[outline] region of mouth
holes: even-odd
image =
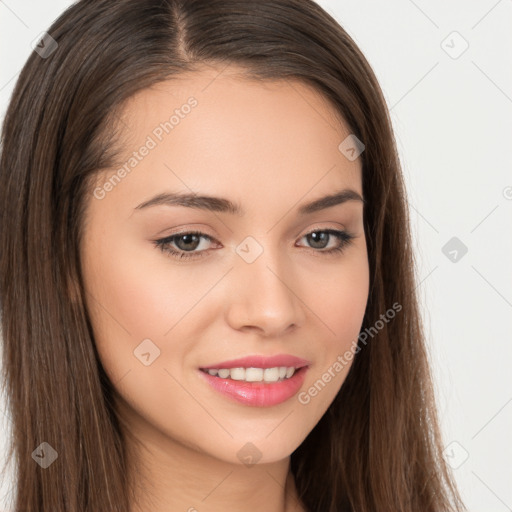
[[[254,356],[218,363],[212,366],[199,368],[201,375],[214,390],[229,398],[245,405],[267,407],[282,403],[293,397],[300,389],[304,381],[305,375],[311,363],[306,360],[289,355],[279,355],[270,357],[260,356]]]

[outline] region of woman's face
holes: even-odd
[[[242,463],[278,461],[290,455],[319,421],[341,387],[351,363],[343,354],[352,349],[361,327],[369,290],[369,272],[363,218],[361,163],[338,148],[351,132],[334,117],[332,108],[316,91],[295,81],[252,82],[218,69],[204,69],[140,92],[128,102],[121,117],[123,149],[118,166],[100,175],[94,193],[88,199],[87,220],[81,252],[87,304],[102,365],[123,400],[121,410],[132,430],[147,446],[187,448],[227,462]],[[337,201],[314,202],[344,191]],[[173,194],[191,198],[178,200]]]

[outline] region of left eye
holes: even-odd
[[[201,244],[201,239],[215,240],[204,232],[192,231],[172,235],[168,237],[154,241],[154,244],[164,252],[176,258],[181,259],[202,257],[208,252],[205,250],[196,250]],[[307,238],[309,243],[313,244],[312,249],[324,249],[315,251],[326,254],[330,254],[343,251],[345,247],[349,245],[354,237],[345,231],[341,231],[332,229],[326,229],[322,230],[314,230],[304,235],[300,238]],[[328,243],[333,236],[338,240],[338,244],[334,247],[325,250]],[[173,243],[178,250],[172,247]]]

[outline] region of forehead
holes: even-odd
[[[242,69],[235,67],[220,68],[206,65],[193,72],[184,73],[139,92],[129,99],[122,108],[120,129],[123,135],[139,140],[163,123],[171,119],[173,112],[177,114],[172,121],[174,136],[184,131],[185,121],[190,117],[197,137],[207,143],[213,134],[220,143],[224,135],[229,136],[233,142],[245,141],[248,136],[255,144],[262,139],[273,145],[294,141],[299,152],[303,142],[323,140],[325,145],[337,145],[351,132],[333,105],[325,96],[311,86],[295,79],[259,80],[249,78]],[[190,109],[187,105],[193,97],[198,105]],[[279,140],[274,139],[276,134],[280,135]],[[178,131],[178,124],[182,125]]]
[[[141,91],[128,100],[119,115],[121,149],[117,167],[130,162],[134,164],[123,184],[124,190],[140,201],[143,191],[148,193],[164,185],[174,190],[203,191],[225,195],[226,185],[240,194],[262,192],[261,183],[271,183],[291,196],[295,186],[297,199],[318,182],[324,191],[334,187],[349,186],[361,193],[360,159],[349,161],[339,149],[340,143],[350,135],[350,130],[332,104],[314,88],[297,80],[280,80],[266,81],[247,79],[239,68],[226,68],[205,67],[194,72],[181,75]],[[145,146],[143,158],[133,155]]]
[[[243,113],[255,119],[259,117],[268,118],[268,109],[272,109],[276,115],[271,117],[273,121],[286,113],[288,122],[309,120],[315,122],[325,124],[325,129],[347,132],[348,128],[334,106],[324,95],[307,83],[294,78],[288,78],[268,80],[254,78],[241,68],[235,66],[221,67],[202,65],[192,72],[180,73],[169,79],[138,92],[125,103],[122,116],[127,120],[136,117],[139,122],[143,116],[150,122],[156,112],[160,118],[175,108],[179,108],[191,95],[197,99],[203,112],[220,113],[218,109],[222,110],[223,115],[219,117],[231,120],[230,113],[234,112]],[[238,121],[243,121],[239,116]]]

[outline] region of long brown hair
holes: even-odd
[[[0,170],[0,300],[3,334],[5,385],[13,424],[11,449],[7,460],[14,458],[17,490],[14,505],[15,512],[127,512],[133,497],[126,481],[127,459],[125,439],[114,405],[115,388],[106,376],[97,354],[85,302],[79,253],[85,205],[90,196],[93,175],[113,164],[116,114],[129,97],[148,86],[193,70],[200,64],[238,65],[249,79],[303,81],[324,95],[366,148],[361,155],[363,167],[364,219],[370,269],[370,291],[362,329],[371,329],[392,304],[402,305],[399,313],[372,334],[371,342],[360,343],[345,383],[324,416],[291,457],[291,467],[302,502],[310,512],[433,512],[463,510],[460,498],[442,456],[442,447],[415,288],[416,282],[405,190],[387,108],[375,75],[360,50],[339,24],[311,0],[82,0],[70,7],[47,31],[59,46],[43,44],[47,55],[34,51],[21,71],[3,125]],[[34,462],[32,452],[44,441],[58,452],[58,462],[44,469]]]

